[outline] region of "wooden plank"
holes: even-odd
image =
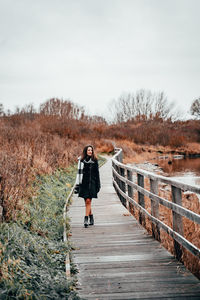
[[[194,255],[200,258],[200,249],[199,249],[194,245],[178,233],[174,231],[167,225],[161,221],[152,216],[149,212],[137,203],[137,202],[130,198],[118,188],[116,181],[114,184],[119,193],[123,195],[124,197],[126,196],[129,201],[142,213],[145,215],[146,214],[151,221],[155,224],[161,228],[167,233],[174,239],[188,250]]]
[[[91,300],[89,299],[112,300],[127,300],[132,299],[130,300],[137,299],[144,299],[146,300],[153,299],[171,300],[176,299],[174,300],[178,300],[180,299],[180,295],[179,297],[174,296],[166,296],[168,297],[163,296],[163,294],[158,291],[157,293],[155,292],[152,296],[152,293],[146,293],[144,297],[143,298],[139,292],[132,293],[124,292],[123,295],[120,293],[114,293],[112,292],[111,294],[107,292],[106,294],[100,294],[100,298],[94,298],[94,295],[84,295],[83,293],[83,298],[86,299]],[[199,296],[195,296],[191,294],[189,294],[185,295],[184,292],[181,297],[181,299],[187,300],[186,299],[190,300],[191,299],[195,300],[199,300]]]

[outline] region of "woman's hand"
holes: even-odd
[[[74,189],[74,193],[77,194],[79,193],[79,190],[80,188],[78,184],[77,183]]]

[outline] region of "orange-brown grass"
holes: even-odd
[[[106,153],[108,154],[113,153],[114,149],[114,145],[113,141],[105,140],[101,139],[101,140],[94,141],[96,142],[94,143],[96,151],[100,153]]]
[[[96,152],[112,152],[114,148],[112,143],[108,140],[100,139],[96,139],[94,133],[90,127],[87,118],[85,121],[73,120],[64,120],[61,118],[50,116],[38,115],[32,119],[27,119],[22,115],[15,115],[10,117],[0,118],[0,174],[1,178],[0,187],[0,204],[3,208],[3,217],[5,222],[17,218],[19,212],[23,212],[25,205],[36,191],[31,187],[36,175],[40,174],[51,174],[58,168],[67,168],[72,163],[77,162],[77,158],[80,156],[85,145],[92,144],[96,147]]]
[[[37,174],[43,174],[52,173],[57,168],[67,168],[80,154],[85,143],[86,142],[80,140],[79,142],[67,138],[62,138],[57,135],[45,134],[39,130],[34,130],[32,122],[31,124],[22,125],[15,127],[9,126],[9,124],[1,124],[0,139],[0,177],[1,175],[0,192],[1,205],[3,208],[3,212],[4,220],[16,219],[19,211],[22,211],[31,194],[35,194],[31,187],[31,184]]]

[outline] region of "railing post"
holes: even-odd
[[[138,191],[138,204],[142,206],[144,208],[145,208],[145,204],[144,195]],[[144,188],[144,176],[140,174],[137,173],[137,182],[140,187]],[[139,220],[140,224],[144,226],[145,228],[145,218],[144,214],[139,211]]]
[[[124,182],[120,180],[120,188],[125,194],[126,192],[126,187],[125,182]],[[119,167],[121,168],[119,168],[120,172],[120,175],[124,177],[125,177],[125,172],[124,168]],[[126,208],[126,200],[121,194],[120,197],[122,203]]]
[[[173,230],[177,232],[178,233],[183,236],[183,229],[182,216],[177,213],[173,211],[172,210],[173,220]],[[177,204],[181,206],[182,206],[182,196],[181,189],[176,187],[172,185],[171,187],[172,189],[172,202]],[[174,245],[175,255],[177,258],[177,259],[181,261],[182,253],[182,249],[180,244],[175,240],[174,241]]]
[[[117,155],[117,160],[122,163],[123,161],[123,154],[121,150],[118,156]]]
[[[132,186],[131,186],[127,184],[128,192],[128,196],[131,198],[133,198],[133,190]],[[132,182],[133,178],[132,173],[132,171],[128,170],[127,171],[127,179]],[[132,213],[130,214],[134,214],[134,208],[133,204],[129,202],[128,207],[127,207],[129,211],[130,212]]]
[[[114,181],[116,181],[116,174],[115,176],[114,170],[112,171],[113,181],[113,187],[115,188]],[[113,169],[115,169],[116,171],[116,167],[114,162],[112,160],[112,165]],[[115,189],[115,190],[116,190],[117,189]]]
[[[118,176],[115,175],[115,180],[119,187],[120,187],[120,178],[119,180]],[[119,175],[119,168],[116,164],[115,166],[115,169]],[[118,190],[116,190],[119,198],[120,198],[121,201],[120,194],[118,191]]]
[[[155,202],[152,198],[151,201],[151,213],[155,218],[159,219],[159,203]],[[158,180],[156,180],[150,179],[150,190],[153,194],[158,195]],[[160,232],[159,228],[156,224],[152,223],[152,235],[156,240],[160,241]]]

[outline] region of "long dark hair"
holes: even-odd
[[[82,162],[87,156],[87,151],[90,146],[92,149],[92,154],[91,158],[93,161],[97,161],[97,157],[95,153],[94,152],[94,147],[92,145],[89,145],[85,146],[82,153],[81,158]]]

